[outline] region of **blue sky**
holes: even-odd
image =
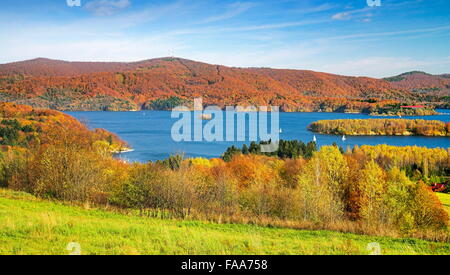
[[[381,0],[381,6],[370,7],[365,0],[265,0],[261,1],[207,0],[146,0],[81,0],[81,7],[69,7],[65,0],[16,0],[2,2],[0,13],[0,63],[43,57],[75,61],[134,61],[171,55],[214,64],[243,67],[263,67],[305,69],[348,75],[379,77],[389,76],[412,70],[421,70],[433,73],[450,73],[450,0]]]

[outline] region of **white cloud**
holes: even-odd
[[[311,25],[319,24],[329,22],[328,18],[325,20],[308,20],[287,22],[270,24],[250,25],[245,26],[229,27],[207,27],[197,28],[179,29],[166,33],[172,35],[197,35],[201,34],[204,35],[208,34],[229,33],[250,32],[259,31],[274,30],[295,27]],[[248,35],[245,37],[249,37]]]
[[[337,20],[346,20],[351,19],[351,13],[349,12],[339,12],[341,13],[334,14],[332,17],[332,19]]]
[[[89,2],[84,6],[86,10],[87,10],[98,16],[110,16],[114,14],[118,11],[126,8],[130,6],[130,0],[98,0]]]
[[[369,13],[367,14],[365,14],[361,21],[364,22],[371,22],[372,20],[373,14]]]
[[[369,13],[370,14],[365,13],[369,11],[369,8],[364,8],[362,9],[357,9],[349,11],[346,11],[334,14],[331,18],[334,20],[347,20],[351,19],[356,16],[357,17],[369,17],[373,16]]]
[[[304,7],[296,9],[293,11],[302,14],[317,13],[330,10],[336,8],[337,6],[337,5],[329,3],[325,3],[315,7]]]
[[[247,2],[241,3],[243,2],[237,2],[229,5],[229,9],[225,12],[219,15],[209,17],[198,23],[201,24],[215,22],[224,20],[232,18],[241,14],[247,11],[256,5],[255,3]]]

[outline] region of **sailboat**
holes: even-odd
[[[317,140],[316,136],[314,134],[313,139],[313,141],[316,142]]]
[[[199,117],[199,119],[204,120],[212,120],[212,114],[201,114]]]
[[[279,131],[280,135],[282,133],[282,129],[280,127]]]
[[[345,135],[343,135],[342,140],[342,141],[346,141],[346,139]]]

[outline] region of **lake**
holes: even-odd
[[[121,158],[130,161],[145,162],[163,159],[175,153],[182,153],[187,157],[200,157],[213,158],[218,157],[231,145],[241,146],[245,143],[249,144],[250,142],[174,142],[171,137],[171,127],[178,119],[171,118],[171,112],[165,111],[141,111],[139,112],[66,112],[85,123],[92,128],[103,128],[117,134],[131,145],[135,151],[121,154]],[[282,131],[280,138],[285,140],[298,139],[306,143],[312,140],[314,135],[316,135],[318,146],[329,145],[334,142],[343,147],[358,145],[370,145],[385,144],[399,146],[415,145],[433,148],[437,147],[450,148],[450,138],[446,137],[390,136],[348,136],[346,142],[342,141],[341,136],[315,134],[307,130],[307,126],[314,121],[328,119],[359,119],[378,118],[360,114],[328,113],[280,113],[280,127]],[[450,110],[437,110],[442,114],[433,116],[415,117],[403,117],[410,118],[433,120],[450,121]]]

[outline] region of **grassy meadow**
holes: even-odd
[[[441,201],[444,207],[444,208],[449,214],[450,216],[450,194],[440,193],[436,193],[438,197]]]
[[[313,231],[262,227],[250,225],[226,224],[219,224],[204,222],[154,219],[83,207],[42,200],[26,193],[0,189],[0,254],[68,254],[67,245],[71,242],[80,243],[82,255],[104,254],[274,254],[368,254],[367,245],[373,242],[380,243],[382,254],[450,254],[450,243],[437,243],[415,239],[400,239],[324,231]],[[449,207],[450,195],[440,195],[444,203]]]

